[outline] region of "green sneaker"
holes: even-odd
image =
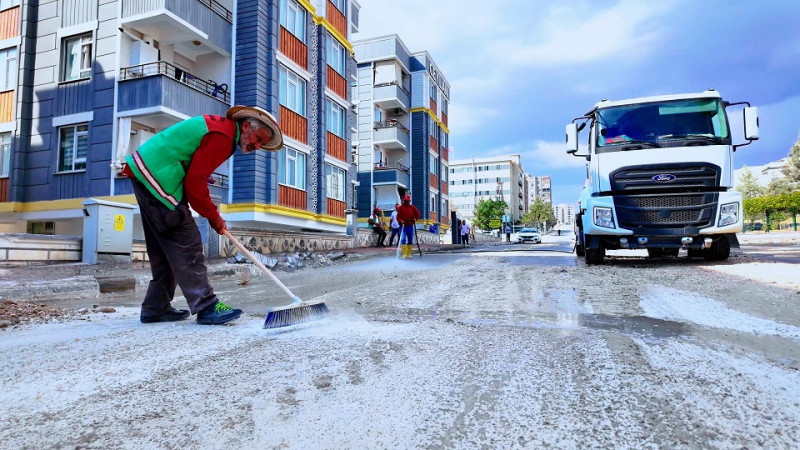
[[[235,309],[219,301],[210,305],[199,312],[198,312],[196,321],[198,324],[209,325],[219,325],[224,324],[239,318],[243,312],[241,309]]]

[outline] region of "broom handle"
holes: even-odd
[[[289,296],[297,303],[301,300],[287,288],[280,280],[249,251],[226,229],[222,232],[229,240],[235,244],[238,249],[277,284]]]

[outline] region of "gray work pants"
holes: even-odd
[[[209,283],[205,264],[201,237],[197,226],[184,199],[173,212],[153,196],[141,182],[133,178],[132,185],[140,210],[152,275],[142,306],[142,315],[158,315],[169,307],[175,292],[176,284],[180,287],[192,314],[195,314],[218,300]]]

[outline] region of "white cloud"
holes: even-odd
[[[586,162],[585,158],[572,156],[566,153],[564,143],[539,140],[535,140],[516,144],[506,145],[489,150],[486,154],[492,156],[510,154],[520,154],[524,170],[529,173],[539,173],[543,169],[560,169],[581,168],[585,167]]]
[[[500,111],[494,108],[475,106],[469,106],[462,103],[452,103],[449,108],[448,125],[451,134],[455,132],[462,135],[470,134],[476,132],[487,132],[481,129],[482,126],[486,127],[487,121],[499,116]]]

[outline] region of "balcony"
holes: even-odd
[[[386,165],[375,165],[373,172],[373,183],[378,184],[396,183],[401,185],[407,189],[410,185],[409,168],[399,163],[390,163]]]
[[[374,125],[374,133],[373,144],[378,145],[386,149],[402,149],[408,151],[410,144],[409,130],[399,122],[390,120],[391,121],[377,122]]]
[[[164,123],[144,123],[159,129],[174,123],[180,118],[162,111],[162,108],[172,110],[190,117],[205,114],[214,114],[224,116],[230,105],[230,95],[227,91],[227,85],[220,85],[211,80],[202,80],[165,62],[154,62],[121,69],[118,93],[118,108],[119,112],[153,109],[153,121],[160,122],[156,116],[163,116]]]
[[[121,23],[144,34],[153,36],[157,41],[166,44],[174,44],[176,52],[192,58],[213,51],[226,56],[230,56],[232,47],[232,13],[215,0],[124,0],[122,6],[122,16]]]
[[[374,86],[373,95],[374,103],[378,106],[384,109],[390,110],[399,108],[403,110],[407,110],[410,104],[410,93],[402,87],[394,83],[387,83]]]

